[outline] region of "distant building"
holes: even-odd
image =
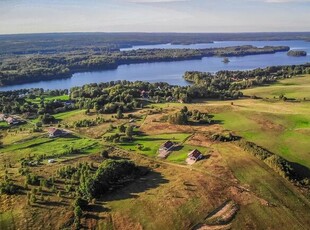
[[[48,130],[49,136],[49,137],[54,138],[54,137],[58,137],[66,135],[67,133],[60,129],[55,128],[51,128]]]
[[[11,125],[15,125],[20,123],[20,121],[13,117],[9,117],[5,119],[8,124]]]
[[[170,153],[172,149],[173,151],[174,146],[174,143],[170,141],[169,141],[165,142],[165,143],[161,145],[161,148],[160,146],[158,153],[159,151],[158,157],[162,158],[166,158]]]
[[[203,156],[201,152],[198,150],[196,149],[192,151],[188,154],[188,159],[187,157],[186,161],[188,164],[192,164],[203,158]]]

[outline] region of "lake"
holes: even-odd
[[[179,45],[165,44],[142,46],[135,46],[131,48],[121,49],[124,50],[137,49],[141,48],[145,49],[160,48],[168,49],[177,48],[186,48],[197,49],[219,47],[237,46],[244,45],[251,45],[259,47],[268,46],[288,46],[292,49],[305,50],[308,55],[304,57],[295,57],[287,56],[286,52],[282,52],[274,54],[254,55],[239,57],[230,57],[230,62],[226,64],[222,62],[223,58],[215,57],[206,57],[200,60],[192,60],[171,62],[144,63],[140,64],[120,65],[116,70],[109,70],[90,72],[76,73],[71,78],[54,80],[8,86],[0,87],[0,91],[13,90],[28,88],[59,89],[65,89],[90,83],[95,83],[119,80],[158,82],[166,82],[175,85],[184,85],[188,84],[182,77],[185,71],[204,71],[215,72],[221,70],[247,70],[262,67],[281,65],[285,65],[302,64],[310,62],[310,42],[297,40],[291,41],[225,41],[203,44]]]

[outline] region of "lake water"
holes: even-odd
[[[145,49],[160,48],[170,49],[173,48],[186,48],[197,49],[217,47],[223,47],[245,45],[251,45],[259,47],[268,46],[278,46],[283,45],[288,46],[292,49],[298,49],[307,51],[308,55],[305,57],[293,57],[287,56],[286,52],[282,52],[274,54],[258,55],[253,55],[241,57],[230,57],[230,62],[226,64],[221,61],[224,59],[217,57],[207,57],[200,60],[192,60],[172,62],[145,63],[139,64],[122,65],[114,70],[110,70],[78,73],[74,74],[71,78],[47,81],[0,87],[0,91],[28,88],[59,89],[64,89],[91,83],[105,82],[119,80],[137,81],[138,80],[152,82],[165,82],[176,85],[186,85],[187,83],[182,77],[185,71],[204,71],[215,72],[221,70],[244,70],[277,65],[285,65],[302,64],[310,62],[310,42],[298,41],[224,41],[205,44],[177,45],[165,44],[145,46],[136,46],[129,49],[137,49],[141,48]]]

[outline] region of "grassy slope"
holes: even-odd
[[[240,182],[249,186],[250,190],[254,192],[259,197],[269,202],[271,206],[262,205],[258,202],[254,202],[243,206],[241,210],[233,224],[236,229],[254,228],[255,229],[277,229],[280,225],[287,229],[302,229],[310,224],[310,221],[307,214],[310,206],[309,200],[307,200],[289,183],[285,180],[281,178],[263,163],[234,145],[229,143],[225,144],[222,143],[216,146],[216,147],[227,162],[236,177]],[[247,226],[249,219],[253,221],[251,225]],[[253,223],[260,223],[260,225],[256,225]],[[269,217],[273,215],[273,219]]]
[[[255,95],[259,97],[268,97],[270,98],[275,96],[277,97],[281,95],[284,95],[289,98],[303,99],[304,98],[310,99],[310,75],[306,75],[297,78],[287,79],[279,81],[277,84],[272,85],[268,87],[259,87],[245,90],[242,92],[246,95]]]
[[[45,154],[47,156],[53,156],[53,154],[61,153],[71,148],[82,150],[83,153],[90,153],[99,152],[101,148],[100,144],[96,141],[89,139],[76,136],[60,138],[55,138],[53,139],[42,136],[38,137],[39,136],[33,136],[35,137],[30,139],[13,143],[11,145],[7,145],[3,148],[0,149],[0,159],[9,158],[13,162],[15,162],[22,158],[30,156],[37,156]]]
[[[233,107],[215,114],[215,119],[222,121],[225,128],[235,131],[238,134],[253,142],[266,148],[282,156],[291,161],[299,163],[310,168],[310,158],[309,154],[310,144],[309,140],[310,130],[310,102],[300,103],[278,102],[271,103],[261,100],[241,100],[236,102]]]

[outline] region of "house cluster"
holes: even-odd
[[[4,114],[0,114],[0,121],[4,121],[8,123],[6,124],[12,125],[16,125],[22,123],[22,121],[15,117],[9,116]]]
[[[52,127],[54,128],[49,128],[48,130],[48,134],[50,138],[52,138],[64,136],[68,134],[66,131],[56,128]]]
[[[163,159],[167,158],[176,146],[172,141],[167,141],[161,145],[158,151],[158,157]],[[188,155],[186,161],[186,163],[190,165],[193,164],[198,161],[202,159],[203,159],[203,155],[199,150],[195,149],[188,153]]]

